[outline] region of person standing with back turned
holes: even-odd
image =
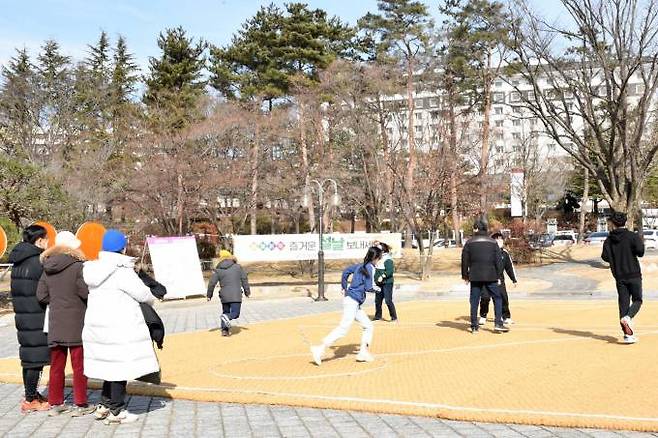
[[[638,234],[630,231],[626,228],[627,215],[620,212],[613,212],[609,220],[612,230],[603,244],[602,259],[609,263],[611,271],[616,282],[620,320],[620,324],[624,335],[624,343],[631,344],[637,342],[634,332],[633,319],[639,311],[642,304],[642,276],[638,257],[643,257],[645,250],[644,244]]]
[[[487,224],[481,220],[476,220],[474,224],[474,235],[467,241],[462,251],[461,263],[462,277],[470,286],[470,330],[474,334],[479,333],[478,310],[482,293],[485,289],[494,302],[495,320],[494,332],[508,332],[509,328],[504,325],[502,319],[502,296],[498,286],[498,281],[503,272],[503,260],[501,250],[496,241],[488,236]]]

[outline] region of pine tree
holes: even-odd
[[[36,143],[35,128],[37,121],[34,117],[39,114],[40,100],[36,92],[37,86],[35,70],[26,49],[16,50],[16,55],[10,59],[8,65],[2,67],[2,87],[0,91],[0,145],[9,155],[33,157],[36,153]]]
[[[206,82],[201,76],[205,67],[205,55],[206,43],[202,40],[195,43],[192,38],[188,36],[182,26],[172,29],[168,29],[158,37],[158,45],[162,52],[161,58],[150,58],[150,75],[146,80],[147,89],[143,100],[151,107],[157,107],[172,119],[167,123],[173,128],[179,128],[199,116],[196,112],[199,99],[204,93]]]
[[[138,67],[134,60],[134,55],[129,53],[124,36],[119,36],[114,51],[111,78],[111,93],[113,105],[119,105],[130,101],[139,81],[139,77],[137,74]]]
[[[211,51],[211,85],[228,98],[250,100],[256,96],[271,103],[278,98],[289,95],[296,77],[302,77],[311,83],[318,83],[318,73],[338,57],[345,56],[350,52],[354,30],[335,17],[328,17],[325,11],[319,9],[311,10],[303,3],[290,3],[284,12],[273,4],[261,8],[254,17],[243,24],[242,28],[233,38],[231,44],[223,48],[213,47]]]

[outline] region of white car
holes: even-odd
[[[645,248],[650,249],[658,249],[658,230],[644,230],[643,232]]]
[[[570,246],[574,244],[575,244],[575,240],[573,236],[568,234],[560,234],[562,235],[557,235],[553,238],[552,243],[553,246]]]
[[[584,243],[588,245],[602,245],[607,238],[609,234],[608,232],[592,232],[588,237],[584,239]]]

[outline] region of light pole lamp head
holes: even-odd
[[[332,206],[334,206],[336,207],[340,205],[341,201],[341,199],[338,193],[334,193],[334,194],[332,197]]]
[[[310,199],[307,188],[305,189],[302,197],[301,204],[303,208],[308,208],[310,204]]]

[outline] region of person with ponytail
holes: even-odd
[[[374,283],[375,267],[382,255],[381,249],[374,247],[370,247],[362,263],[354,264],[343,271],[341,285],[344,294],[343,303],[343,316],[338,326],[324,338],[322,344],[310,348],[315,363],[319,366],[326,349],[339,339],[345,336],[355,319],[362,327],[363,331],[359,353],[356,358],[357,362],[370,362],[375,359],[369,351],[369,346],[373,337],[373,324],[367,315],[361,307],[366,298],[366,292],[375,292],[379,289]],[[348,280],[351,276],[351,281],[348,286]]]

